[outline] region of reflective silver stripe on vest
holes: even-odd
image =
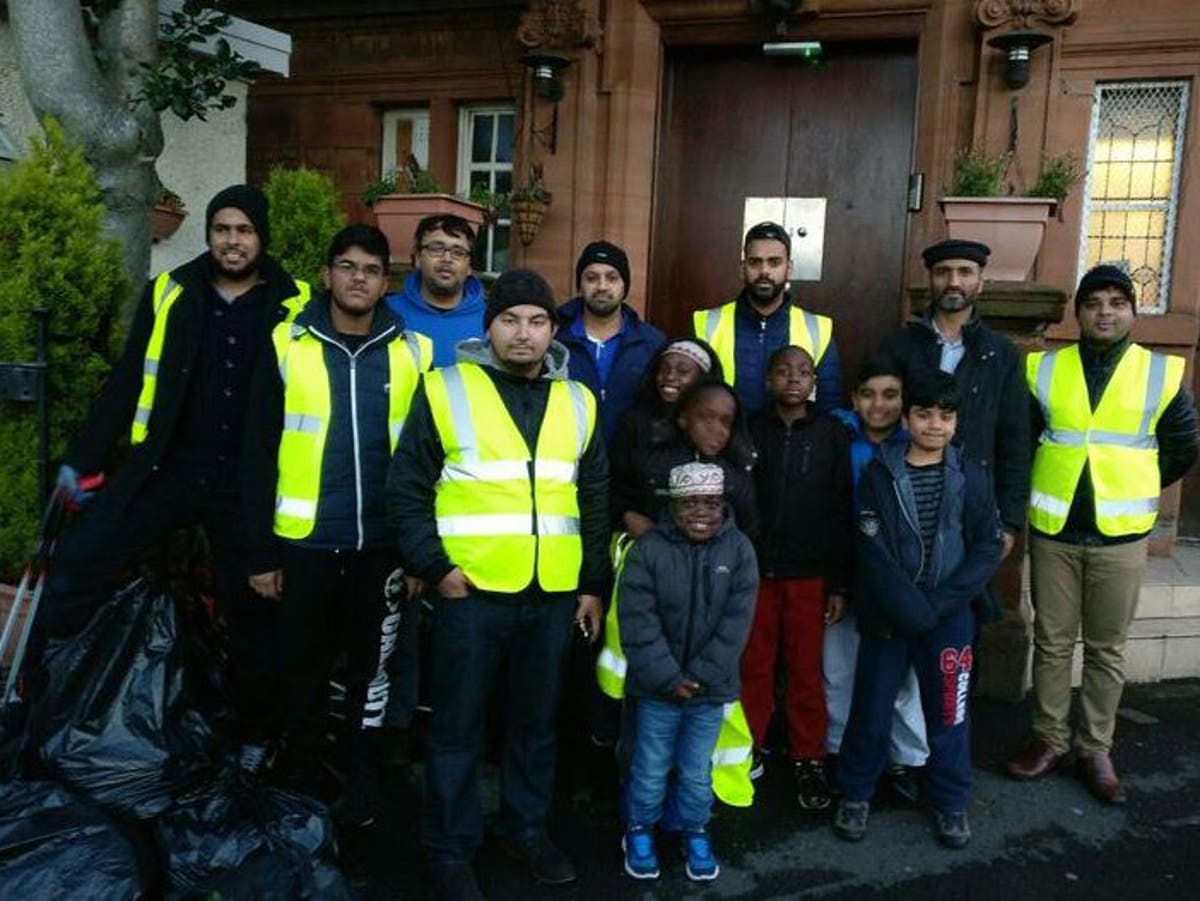
[[[318,434],[321,428],[322,420],[318,417],[295,413],[287,413],[284,417],[284,430],[309,434]]]
[[[140,406],[135,410],[134,423],[145,426],[150,418],[150,408]]]
[[[276,503],[276,511],[278,515],[301,519],[306,521],[315,519],[316,505],[315,501],[289,497],[278,497]]]
[[[1121,500],[1099,500],[1096,504],[1097,517],[1132,516],[1157,513],[1159,505],[1159,498],[1157,497]]]
[[[1030,505],[1035,509],[1040,510],[1051,515],[1064,517],[1068,515],[1071,503],[1036,490],[1031,492]]]
[[[1097,430],[1082,432],[1074,430],[1046,428],[1042,434],[1043,441],[1063,446],[1078,447],[1086,445],[1108,445],[1140,449],[1155,449],[1159,446],[1155,435],[1119,433]]]
[[[1151,358],[1149,375],[1140,430],[1143,435],[1149,433],[1152,419],[1162,400],[1165,387],[1165,379],[1167,359],[1164,355],[1154,353]]]
[[[715,749],[712,755],[711,762],[714,767],[738,765],[745,762],[751,756],[751,748],[749,745],[722,749]]]
[[[438,517],[437,522],[438,534],[443,537],[488,536],[531,536],[531,516],[523,514],[481,514]],[[575,517],[539,515],[537,519],[537,534],[545,536],[567,536],[580,534],[579,520]]]
[[[610,648],[604,647],[598,656],[598,665],[604,670],[611,673],[620,678],[624,678],[627,670],[627,661],[613,652]]]
[[[1047,419],[1049,418],[1050,402],[1050,389],[1056,355],[1052,353],[1045,353],[1039,362],[1035,386],[1037,399]]]
[[[489,482],[513,480],[526,480],[529,475],[529,460],[502,460],[472,463],[445,464],[440,474],[440,480],[448,482],[475,480]],[[577,466],[569,461],[539,460],[536,469],[536,478],[540,481],[552,481],[574,484],[577,473]]]
[[[422,371],[421,349],[416,337],[411,333],[405,330],[404,335],[404,339],[408,347],[418,371]]]
[[[461,372],[457,367],[450,367],[441,371],[458,442],[462,450],[464,463],[478,463],[478,443],[470,413],[470,407]]]
[[[820,321],[817,315],[807,310],[802,310],[804,320],[812,344],[811,355],[815,357],[819,353],[820,337]]]
[[[721,308],[706,310],[705,319],[705,326],[706,340],[711,346],[715,334],[717,330],[720,319]]]
[[[157,358],[146,358],[144,362],[144,375],[151,376],[156,376],[158,372],[159,362]]]
[[[587,443],[588,427],[587,404],[583,386],[573,381],[567,381],[567,386],[570,394],[575,416],[577,432],[577,441],[576,458],[582,458]],[[545,473],[545,463],[539,461],[538,470],[539,479]]]
[[[181,290],[180,285],[168,276],[163,292],[156,299],[154,307],[155,316],[157,316],[166,302],[171,296],[174,291]]]

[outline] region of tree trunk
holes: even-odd
[[[149,269],[150,232],[149,219],[156,192],[155,163],[164,145],[158,113],[132,101],[140,86],[141,64],[152,64],[157,54],[158,17],[156,0],[118,0],[104,7],[105,11],[90,32],[78,0],[8,0],[9,15],[26,92],[37,116],[54,115],[68,136],[80,144],[96,175],[106,208],[105,233],[121,243],[125,269],[130,281],[130,293],[120,311],[120,330],[126,329]]]

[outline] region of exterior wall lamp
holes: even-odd
[[[519,61],[530,70],[533,76],[533,91],[535,96],[554,105],[550,122],[538,129],[535,124],[531,124],[530,133],[547,148],[552,155],[556,153],[558,122],[558,104],[564,95],[561,73],[570,65],[570,60],[564,57],[550,54],[531,53],[521,56]],[[531,122],[536,119],[531,109]]]
[[[1006,85],[1013,90],[1021,89],[1029,82],[1031,71],[1031,55],[1040,47],[1053,41],[1053,37],[1043,32],[1025,29],[1015,29],[989,38],[986,43],[990,46],[1005,52],[1006,59],[1003,77]]]

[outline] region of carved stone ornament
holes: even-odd
[[[1032,28],[1038,22],[1050,25],[1070,25],[1077,17],[1082,0],[975,0],[975,18],[982,29],[991,29],[1006,25],[1013,28]]]
[[[530,7],[523,15],[517,29],[517,40],[527,48],[560,49],[579,47],[596,47],[602,35],[602,30],[595,16],[587,7],[584,0],[532,0]]]

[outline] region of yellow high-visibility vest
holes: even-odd
[[[513,594],[528,587],[536,576],[539,586],[549,592],[574,591],[578,586],[582,555],[577,487],[578,464],[596,428],[596,399],[584,385],[570,380],[553,380],[533,455],[492,381],[478,364],[462,363],[423,376],[433,419],[446,457],[434,492],[437,529],[447,555],[479,589]]]
[[[290,539],[301,539],[310,535],[315,527],[326,441],[331,417],[331,385],[324,355],[324,341],[310,333],[307,327],[282,321],[272,331],[272,340],[284,387],[284,422],[279,444],[274,530],[277,535]],[[390,449],[394,451],[422,371],[428,369],[432,360],[432,342],[427,336],[406,330],[401,337],[388,343],[388,429]]]
[[[694,334],[706,340],[713,348],[722,364],[726,382],[731,386],[736,384],[736,300],[718,307],[695,311],[693,315]],[[819,364],[833,337],[833,321],[828,317],[791,305],[789,309],[789,332],[788,345],[802,347],[811,355],[815,366]]]
[[[726,805],[741,807],[751,806],[754,796],[753,784],[749,774],[752,766],[753,738],[740,701],[724,704],[722,724],[712,756],[712,770],[711,777],[714,794]],[[605,622],[604,643],[596,663],[597,681],[603,693],[616,700],[623,700],[627,661],[620,642],[618,592],[620,575],[635,540],[624,531],[614,536],[612,550],[616,582]]]
[[[148,435],[148,426],[156,395],[158,371],[164,345],[169,314],[183,290],[181,285],[172,278],[170,272],[164,272],[156,277],[152,292],[154,320],[145,353],[142,383],[131,427],[131,443],[135,445],[145,441]],[[311,289],[308,283],[297,279],[295,283],[299,293],[282,301],[286,311],[284,322],[290,323],[310,299]]]
[[[1026,363],[1027,384],[1039,403],[1046,423],[1034,457],[1029,512],[1030,526],[1051,536],[1064,528],[1084,465],[1088,466],[1094,497],[1096,526],[1101,534],[1114,537],[1148,532],[1155,523],[1161,489],[1155,428],[1163,412],[1179,390],[1185,365],[1181,357],[1159,354],[1132,343],[1116,367],[1094,412],[1091,407],[1078,344],[1055,351],[1030,353]]]

